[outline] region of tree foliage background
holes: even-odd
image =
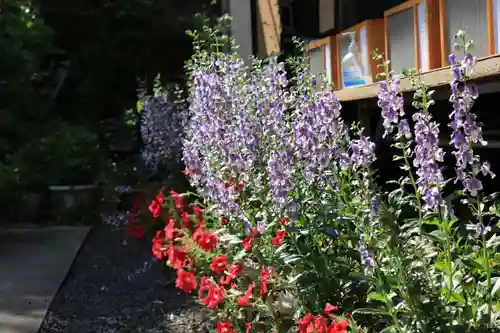
[[[55,123],[63,121],[99,130],[104,119],[115,118],[123,114],[124,109],[134,105],[139,79],[146,79],[150,83],[159,72],[164,81],[173,82],[182,81],[183,63],[189,56],[192,49],[189,37],[184,32],[193,26],[193,17],[196,12],[216,10],[205,0],[176,1],[172,0],[91,0],[1,0],[0,5],[0,27],[2,34],[0,41],[0,129],[2,133],[0,141],[0,156],[5,156],[27,141],[51,131]]]

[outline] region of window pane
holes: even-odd
[[[403,68],[414,68],[416,64],[414,41],[414,16],[413,9],[409,9],[389,16],[388,21],[389,57],[391,62],[390,66],[396,73],[400,73]]]
[[[445,0],[446,12],[446,46],[449,47],[448,52],[452,50],[454,40],[453,37],[459,29],[467,29],[467,38],[474,40],[474,46],[473,51],[474,55],[480,57],[488,55],[488,41],[487,30],[486,7],[486,0]]]
[[[310,69],[313,74],[318,74],[322,73],[325,69],[324,66],[323,53],[321,48],[315,48],[317,49],[312,49],[309,51],[310,65]]]
[[[423,3],[418,4],[418,25],[419,31],[420,53],[420,69],[423,71],[427,71],[430,69],[429,60],[429,51],[428,44],[429,46],[428,37],[427,16],[426,1],[421,2]]]

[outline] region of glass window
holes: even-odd
[[[414,23],[414,13],[412,8],[407,10],[399,12],[388,17],[388,27],[389,55],[391,70],[398,74],[404,69],[415,68],[416,64],[414,38],[415,34]]]
[[[467,38],[474,40],[474,47],[473,51],[474,55],[479,57],[488,56],[488,38],[487,33],[486,0],[445,0],[446,16],[446,45],[449,47],[448,52],[452,51],[454,39],[453,37],[459,29],[467,29]]]
[[[309,51],[310,69],[313,74],[319,74],[325,71],[325,65],[322,48],[316,48]]]

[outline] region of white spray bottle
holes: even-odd
[[[356,36],[355,32],[347,32],[341,35],[345,36],[349,36],[351,40],[350,44],[348,48],[348,52],[343,58],[341,63],[342,83],[342,87],[345,88],[354,87],[364,85],[367,83],[365,79],[364,74],[362,68],[358,62],[356,55],[357,55],[357,47],[355,38]]]

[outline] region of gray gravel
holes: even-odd
[[[104,223],[93,228],[84,243],[65,281],[58,292],[38,333],[125,333],[129,332],[138,333],[158,333],[207,332],[208,326],[205,313],[192,299],[176,289],[173,280],[175,275],[152,260],[150,241],[138,241],[127,236],[124,231],[115,229],[123,217],[116,215],[109,220],[114,226]]]

